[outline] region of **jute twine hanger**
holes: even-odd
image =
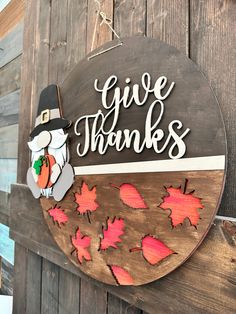
[[[88,60],[90,60],[95,57],[111,50],[122,45],[123,45],[123,43],[118,35],[112,26],[112,22],[113,22],[111,18],[107,18],[106,13],[102,11],[101,10],[101,2],[98,0],[94,0],[98,7],[97,12],[94,30],[91,48],[90,52],[91,51],[94,49],[95,39],[96,32],[97,30],[97,26],[99,18],[99,16],[102,20],[100,24],[100,26],[104,24],[106,24],[107,25],[118,40],[119,41],[117,44],[110,47],[106,49],[100,51],[88,57]]]

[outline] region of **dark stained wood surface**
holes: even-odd
[[[41,198],[44,217],[53,236],[58,245],[72,262],[74,264],[87,274],[98,280],[109,284],[116,285],[116,281],[107,265],[117,265],[128,271],[134,281],[134,285],[144,284],[161,278],[183,263],[202,241],[215,215],[221,191],[224,175],[224,171],[200,171],[198,172],[173,172],[165,173],[127,174],[78,176],[70,191],[62,201],[58,203],[52,199]],[[204,208],[198,210],[201,219],[195,229],[186,218],[183,224],[172,229],[171,221],[168,217],[172,211],[162,209],[157,205],[161,204],[166,193],[164,186],[168,187],[172,186],[176,187],[183,186],[186,178],[190,181],[186,193],[196,190],[193,196],[200,198]],[[142,252],[130,253],[129,248],[140,247],[142,238],[150,234],[160,240],[177,254],[173,254],[156,265],[150,265],[143,257]],[[109,248],[105,251],[99,251],[100,240],[102,229],[107,227],[106,223],[108,218],[112,220],[116,217],[124,220],[124,234],[120,236],[121,242],[117,244],[118,249]],[[80,193],[82,182],[86,183],[91,190],[95,185],[97,193],[96,201],[99,205],[96,211],[90,213],[90,224],[86,215],[80,215],[76,210],[77,206],[74,193]],[[111,187],[111,183],[118,187],[125,183],[129,183],[136,187],[144,199],[148,207],[147,209],[133,209],[121,203],[119,196],[119,191]],[[91,263],[84,260],[81,265],[75,254],[70,253],[75,249],[71,242],[71,237],[75,235],[78,228],[82,234],[91,237],[91,244],[88,249],[92,259]],[[68,218],[68,222],[59,227],[49,215],[48,210],[56,206],[61,207]]]
[[[68,76],[60,87],[63,101],[62,105],[65,118],[70,120],[75,124],[76,120],[85,115],[95,114],[101,109],[104,115],[109,112],[101,106],[101,94],[94,90],[94,80],[99,78],[99,87],[101,88],[110,75],[116,75],[118,79],[118,85],[122,92],[126,85],[125,81],[126,77],[131,77],[131,84],[140,83],[142,75],[146,72],[152,76],[152,87],[160,75],[166,75],[169,84],[175,81],[175,86],[168,98],[163,101],[165,106],[164,116],[157,127],[164,131],[165,136],[159,147],[162,147],[168,135],[168,124],[174,120],[180,120],[183,124],[182,132],[188,127],[191,131],[184,139],[186,150],[184,157],[196,157],[226,155],[226,142],[223,122],[217,101],[207,82],[194,63],[174,48],[159,41],[143,37],[132,37],[123,39],[123,45],[90,60],[86,58],[81,61]],[[136,161],[169,159],[168,150],[172,142],[163,153],[158,154],[152,149],[145,149],[139,154],[135,153],[131,144],[131,149],[125,149],[118,153],[114,147],[110,147],[104,155],[100,155],[97,151],[93,152],[89,151],[83,158],[79,158],[76,151],[78,142],[84,147],[84,123],[80,123],[77,129],[81,136],[76,136],[73,126],[68,130],[70,137],[71,165],[77,166]],[[144,138],[145,120],[149,107],[155,99],[154,95],[150,95],[142,108],[134,103],[127,109],[121,107],[118,122],[114,131],[127,129],[131,130],[138,129]],[[114,88],[108,95],[108,99],[112,99]],[[115,44],[108,43],[105,47],[110,47]],[[141,96],[145,92],[141,86]],[[154,119],[158,117],[159,111],[156,115]],[[98,48],[99,51],[106,48]]]

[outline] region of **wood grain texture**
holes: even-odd
[[[13,92],[19,89],[21,84],[21,55],[20,55],[9,63],[1,68],[0,71],[0,97],[1,97],[8,94]]]
[[[120,37],[127,37],[137,35],[145,35],[146,29],[146,6],[149,6],[149,4],[146,4],[146,0],[135,0],[127,1],[119,0],[115,0],[114,5],[114,29],[116,30]]]
[[[66,73],[69,73],[78,62],[80,60],[84,57],[86,53],[87,31],[87,14],[88,6],[87,1],[68,0],[67,23],[67,36],[66,59],[65,58],[66,65]]]
[[[0,144],[1,148],[0,153],[0,159],[15,159],[17,158],[18,140],[18,126],[17,124],[13,124],[15,125],[5,126],[0,128]]]
[[[27,271],[26,273],[27,265],[27,259],[28,249],[22,246],[18,243],[16,243],[15,246],[15,257],[14,278],[14,287],[13,292],[14,296],[13,301],[13,313],[15,314],[19,314],[26,313],[26,293],[25,293],[27,288],[26,277]]]
[[[41,313],[46,314],[58,314],[59,304],[59,274],[60,270],[58,266],[52,263],[45,259],[43,259],[42,266],[42,287],[41,294],[42,292],[41,299]]]
[[[164,114],[157,126],[164,132],[164,139],[157,144],[158,148],[163,147],[168,135],[170,123],[175,120],[180,120],[183,126],[180,132],[181,135],[187,127],[191,130],[184,139],[186,150],[184,158],[225,155],[226,151],[226,143],[224,127],[218,104],[207,81],[194,63],[173,47],[155,39],[138,36],[123,39],[123,45],[89,60],[85,58],[76,66],[60,87],[63,101],[64,116],[75,124],[82,117],[96,114],[100,109],[106,118],[103,123],[107,128],[113,119],[113,114],[107,116],[108,112],[101,104],[101,93],[97,92],[94,87],[95,78],[99,80],[99,89],[103,86],[109,77],[115,74],[117,79],[116,87],[120,87],[122,98],[122,92],[127,85],[125,81],[128,76],[131,80],[131,84],[139,83],[140,95],[145,92],[140,82],[144,72],[150,74],[153,86],[159,76],[165,74],[169,83],[175,82],[175,86],[168,98],[164,100]],[[79,166],[105,164],[125,162],[145,161],[169,159],[170,141],[164,151],[158,154],[153,148],[149,149],[145,144],[141,153],[135,153],[132,140],[130,149],[126,148],[118,152],[115,145],[109,145],[103,154],[99,153],[98,144],[92,152],[92,135],[88,136],[90,142],[88,142],[89,147],[82,159],[77,152],[77,148],[80,143],[80,153],[85,146],[85,131],[84,122],[77,123],[76,132],[73,127],[68,130],[70,139],[71,155],[70,163],[74,166]],[[121,129],[121,142],[125,141],[124,130],[140,130],[141,138],[145,138],[145,123],[149,108],[156,99],[153,93],[149,93],[144,105],[140,107],[134,101],[129,108],[120,105],[118,120],[113,129],[115,133]],[[108,135],[104,135],[94,124],[95,119],[91,118],[90,134],[93,124],[99,135],[96,139],[100,136],[104,138],[104,147],[107,143]],[[104,50],[114,45],[109,43],[98,49]],[[108,99],[113,97],[115,86],[108,94]],[[159,113],[157,108],[153,114],[153,119],[157,119]],[[133,96],[131,90],[129,96]]]
[[[32,110],[31,114],[32,120],[32,127],[34,126],[37,109],[37,104],[38,106],[40,92],[48,85],[49,75],[49,61],[50,39],[50,22],[51,8],[51,4],[48,0],[43,0],[38,2],[35,24],[35,29],[36,31],[34,41],[35,41],[34,46],[34,62],[31,67],[32,69],[32,100],[31,98]]]
[[[92,0],[87,0],[88,7],[87,8],[87,28],[86,41],[81,45],[86,48],[86,53],[88,53],[92,50],[103,44],[104,42],[112,40],[113,35],[108,26],[104,24],[100,25],[102,19],[97,15],[99,8],[96,3]],[[86,313],[90,309],[95,310],[91,308],[91,305],[97,305],[97,313],[103,313],[100,311],[105,311],[106,307],[105,303],[107,298],[106,293],[103,289],[94,289],[93,283],[87,282],[83,279],[81,279],[81,296],[80,313]],[[99,2],[101,5],[100,9],[105,13],[108,18],[113,18],[113,1],[103,0]],[[87,289],[89,297],[85,297],[85,293]]]
[[[177,172],[159,173],[131,174],[103,175],[77,176],[72,187],[64,199],[60,202],[56,202],[52,199],[41,198],[44,217],[55,240],[59,246],[71,261],[83,271],[98,280],[110,284],[117,285],[108,265],[116,265],[125,269],[132,277],[135,285],[145,284],[162,277],[183,263],[190,254],[194,251],[205,235],[215,215],[224,175],[224,171],[200,171],[198,172]],[[159,205],[167,194],[164,187],[183,187],[186,177],[189,181],[187,193],[195,190],[194,196],[200,198],[205,209],[198,209],[201,219],[195,229],[186,218],[182,225],[172,228],[171,221],[168,217],[172,211],[161,209]],[[134,247],[140,247],[141,241],[147,235],[151,235],[158,239],[177,254],[172,255],[155,265],[150,265],[140,252],[130,253],[130,249]],[[104,251],[99,251],[100,240],[103,228],[106,229],[108,216],[113,221],[114,217],[124,219],[124,234],[120,236],[121,242],[117,244],[118,249],[110,248]],[[96,211],[90,213],[90,224],[85,214],[80,216],[76,209],[78,205],[75,201],[75,193],[80,193],[82,182],[88,184],[90,190],[96,185],[96,201],[99,205]],[[132,184],[141,194],[147,205],[147,209],[139,210],[126,206],[121,202],[118,190],[111,187],[111,183],[118,187],[125,183]],[[82,234],[91,237],[91,243],[89,249],[92,261],[88,262],[84,261],[80,264],[76,254],[71,254],[74,248],[71,242],[71,237],[75,235],[78,228]],[[68,218],[68,222],[59,228],[47,211],[57,205],[61,207]]]
[[[126,302],[111,294],[108,295],[107,308],[107,314],[140,314],[144,313],[142,311],[131,304],[129,304]]]
[[[100,287],[95,286],[89,282],[84,280],[82,281],[81,290],[81,297],[80,314],[85,314],[89,313],[100,314],[106,313],[107,303],[107,294],[106,290]]]
[[[1,258],[1,281],[0,294],[13,296],[13,287],[14,273],[14,269],[13,265],[3,258]]]
[[[41,314],[41,300],[39,296],[39,291],[41,291],[42,268],[42,258],[38,255],[30,251],[28,251],[27,258],[27,269],[25,269],[26,275],[26,292],[25,290],[26,296],[26,313]]]
[[[235,248],[230,246],[225,238],[224,227],[219,220],[212,228],[208,238],[190,260],[174,273],[158,282],[141,288],[127,289],[117,287],[113,288],[101,285],[105,288],[129,302],[143,308],[150,313],[173,313],[200,312],[211,313],[221,312],[233,313],[236,306],[234,297],[235,291],[235,265],[231,261]],[[38,203],[33,200],[29,192],[25,194],[18,190],[13,193],[20,193],[20,197],[16,203],[14,213],[19,221],[13,220],[12,236],[20,243],[55,263],[96,285],[100,284],[89,278],[72,266],[58,249],[51,237],[43,220]],[[31,72],[33,67],[35,40],[35,29],[34,22],[36,18],[33,1],[28,0],[27,27],[25,31],[25,53],[23,75],[25,84],[22,98],[21,117],[21,137],[19,155],[19,162],[21,166],[18,171],[19,182],[24,182],[29,158],[25,144],[28,139],[29,130],[31,126],[31,115],[32,107],[37,105],[37,99],[32,88],[32,80],[36,72]],[[184,3],[177,1],[163,1],[162,6],[167,8],[166,15],[169,23],[162,21],[162,38],[167,38],[171,44],[180,47],[182,51],[189,51],[185,44],[187,35],[182,36],[186,25],[186,14],[182,14]],[[85,28],[73,22],[69,18],[67,26],[67,48],[71,45],[71,50],[66,51],[67,60],[64,66],[67,70],[74,65],[80,52],[82,57],[84,49],[84,43],[73,41],[73,36],[85,36]],[[86,19],[86,1],[80,1],[79,5],[76,1],[72,1],[74,5],[69,7],[76,21],[76,10],[80,4],[84,9],[84,13],[80,20]],[[228,20],[220,23],[215,29],[215,36],[226,28],[229,32]],[[211,3],[211,10],[207,9],[208,13],[214,12],[214,5],[219,6],[217,1],[200,2],[203,7],[207,3]],[[154,31],[160,32],[156,21],[162,20],[162,17],[158,18],[158,13],[155,9],[157,19],[153,18]],[[37,70],[48,71],[43,61],[38,62]],[[45,9],[50,17],[51,0],[44,3]],[[233,1],[227,1],[227,5],[232,9],[227,12],[234,14],[234,5]],[[24,303],[24,296],[19,301],[17,287],[16,292],[20,310]],[[26,202],[24,211],[17,212],[18,205]],[[233,33],[227,36],[228,45],[233,45],[233,41],[229,41],[229,36],[234,36]],[[203,56],[209,52],[208,48],[201,52]],[[199,15],[206,15],[206,6]],[[32,106],[32,98],[32,93],[36,103]],[[229,120],[234,116],[231,108]],[[197,34],[201,31],[201,25],[199,25]],[[43,45],[46,51],[47,39]],[[214,259],[214,268],[210,267]],[[150,14],[147,20],[147,29],[149,21]],[[232,95],[231,87],[228,95]],[[60,61],[65,63],[65,58]],[[22,226],[27,226],[26,231]],[[195,2],[195,8],[199,2]],[[198,40],[201,46],[202,40]],[[157,7],[160,2],[156,1]],[[221,29],[220,25],[225,25]],[[68,42],[69,36],[71,44]],[[71,51],[75,51],[74,56]],[[212,247],[216,248],[213,252]],[[223,61],[227,62],[228,58]],[[53,31],[57,31],[57,27]],[[21,285],[21,289],[25,287]]]
[[[14,26],[15,26],[23,19],[24,15],[24,0],[11,0],[10,2],[4,9],[0,14],[1,27],[0,30],[0,38],[1,38],[11,31]]]
[[[147,7],[147,35],[154,38],[158,38],[171,45],[175,47],[188,56],[189,52],[189,0],[176,0],[172,1],[158,0],[149,0]]]
[[[19,105],[20,95],[20,89],[16,91],[11,93],[7,95],[0,97],[0,127],[3,127],[12,125],[16,125],[18,122]]]
[[[206,239],[190,259],[180,267],[169,275],[148,285],[137,287],[114,287],[102,284],[92,279],[84,274],[77,268],[71,264],[54,242],[44,221],[41,208],[37,201],[32,196],[27,186],[21,185],[13,185],[13,193],[14,197],[11,196],[11,237],[16,241],[27,247],[41,256],[97,286],[102,287],[109,292],[150,313],[177,313],[184,313],[194,311],[197,313],[213,313],[218,312],[234,313],[235,307],[236,275],[234,257],[235,246],[234,232],[229,230],[222,221],[216,220],[211,229]]]
[[[9,224],[9,193],[2,191],[0,191],[0,223],[1,223],[8,226]]]
[[[33,88],[33,65],[32,60],[34,60],[35,34],[35,22],[37,14],[37,6],[36,1],[27,0],[25,4],[25,25],[28,26],[24,28],[23,41],[23,49],[24,51],[22,59],[22,67],[21,78],[22,82],[20,104],[21,102],[19,113],[19,126],[21,133],[18,144],[18,161],[17,178],[17,182],[22,183],[26,181],[26,174],[29,164],[29,156],[27,143],[29,138],[29,130],[31,129],[32,119],[31,117],[32,113],[32,95],[34,91]]]
[[[62,268],[60,268],[59,279],[59,310],[58,314],[79,314],[80,302],[80,281],[78,277]]]
[[[1,47],[0,54],[0,68],[1,68],[8,63],[17,57],[22,53],[22,46],[23,40],[22,42],[23,30],[23,22],[21,22],[8,34],[3,38],[0,41],[0,49]]]
[[[219,213],[223,215],[236,217],[235,209],[236,189],[236,176],[235,157],[236,153],[235,128],[236,113],[235,106],[236,88],[235,90],[236,72],[235,70],[236,66],[235,51],[236,33],[233,31],[236,27],[236,21],[235,17],[236,11],[236,1],[216,1],[208,0],[203,2],[195,1],[191,1],[191,37],[190,56],[199,66],[208,79],[219,101],[222,110],[226,128],[228,145],[228,174],[226,180],[226,185],[222,201],[222,205]]]
[[[58,1],[52,1],[51,4],[50,30],[50,46],[49,69],[49,84],[54,84],[60,82],[65,77],[66,73],[65,74],[66,68],[66,64],[64,61],[66,56],[67,38],[67,4],[68,0],[59,3]]]
[[[88,53],[95,49],[106,42],[112,40],[113,35],[111,31],[108,26],[104,23],[101,26],[100,24],[102,20],[100,16],[98,18],[97,14],[99,8],[97,4],[94,0],[88,0],[88,7],[87,30],[87,53]],[[102,0],[100,1],[101,5],[101,8],[100,6],[101,11],[105,13],[107,17],[108,18],[112,19],[113,17],[113,2],[108,0]]]

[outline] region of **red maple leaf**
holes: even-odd
[[[87,214],[88,219],[90,223],[90,220],[89,213],[90,213],[96,210],[99,206],[96,201],[96,186],[95,186],[90,190],[88,186],[84,181],[82,184],[82,185],[80,193],[75,193],[75,201],[78,205],[79,206],[75,209],[81,214]]]
[[[154,265],[158,263],[165,258],[174,253],[171,249],[167,247],[164,243],[150,235],[148,235],[143,238],[141,243],[141,247],[137,247],[130,249],[130,252],[141,251],[143,252],[143,255],[146,260],[152,265]]]
[[[112,273],[116,280],[119,285],[133,285],[134,282],[132,277],[131,276],[126,270],[121,267],[114,265],[109,265],[110,268]]]
[[[196,227],[197,224],[200,217],[198,209],[203,209],[204,207],[201,202],[201,199],[193,196],[194,191],[186,194],[187,185],[188,181],[186,178],[185,184],[184,191],[181,190],[181,187],[177,188],[169,187],[170,188],[165,188],[169,195],[168,195],[163,198],[163,202],[158,206],[161,208],[167,210],[167,209],[171,210],[170,218],[171,218],[173,228],[179,224],[183,223],[184,219],[188,218],[191,224]]]
[[[89,236],[83,235],[81,233],[79,229],[79,227],[77,231],[76,230],[76,235],[71,237],[71,239],[72,243],[75,248],[75,250],[73,250],[71,254],[73,254],[76,250],[78,261],[79,261],[81,265],[83,261],[83,257],[86,261],[91,261],[91,257],[90,254],[87,249],[90,245],[91,239]]]
[[[63,225],[68,221],[68,217],[60,207],[56,207],[58,206],[56,204],[55,207],[48,210],[49,215],[53,218],[53,222],[56,222],[60,228],[61,224],[63,224]]]
[[[137,209],[144,209],[148,208],[143,198],[134,185],[125,183],[120,186],[118,186],[111,184],[111,186],[116,188],[120,190],[120,198],[122,202],[132,208]]]
[[[107,220],[107,228],[105,229],[103,229],[103,237],[101,240],[100,246],[100,250],[105,250],[110,247],[112,247],[116,249],[118,248],[116,244],[116,243],[121,242],[122,242],[120,238],[119,237],[124,234],[124,230],[123,232],[124,226],[124,219],[119,218],[118,220],[116,217],[113,220],[109,218]]]

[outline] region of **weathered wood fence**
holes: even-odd
[[[235,226],[229,221],[216,220],[207,238],[194,255],[181,267],[166,277],[148,285],[137,287],[112,287],[99,283],[83,274],[70,263],[56,246],[44,222],[39,202],[34,200],[25,184],[25,178],[29,163],[29,153],[26,143],[36,115],[39,92],[50,83],[61,83],[75,65],[91,48],[96,16],[96,5],[94,0],[27,0],[25,11],[20,114],[19,118],[18,183],[12,187],[10,218],[11,237],[16,241],[15,260],[14,311],[19,314],[56,313],[139,313],[143,310],[152,313],[235,313],[236,273],[235,240]],[[236,78],[236,1],[232,0],[217,1],[179,0],[168,1],[162,0],[103,0],[103,9],[109,17],[113,17],[114,28],[121,37],[135,35],[156,37],[176,47],[198,64],[209,80],[219,100],[226,125],[228,141],[228,172],[225,192],[220,210],[220,215],[235,217],[236,181],[235,155],[236,156],[235,126],[236,116],[235,106],[236,90],[235,86]],[[95,47],[112,39],[112,35],[104,24],[97,28]]]

